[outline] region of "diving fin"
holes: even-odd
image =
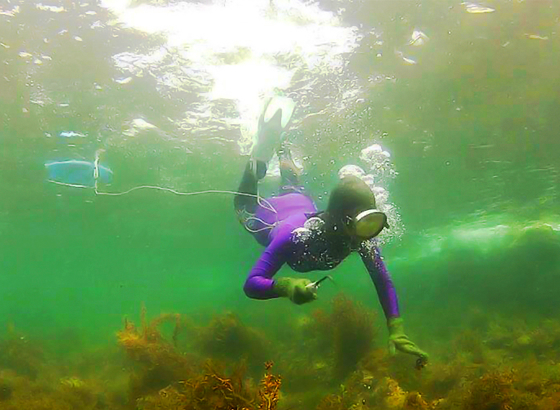
[[[291,98],[280,96],[273,96],[267,103],[259,119],[258,129],[251,156],[253,160],[267,164],[281,144],[283,137],[292,117],[295,107],[295,103]]]

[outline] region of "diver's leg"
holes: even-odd
[[[239,192],[234,199],[234,205],[237,213],[241,221],[247,221],[247,213],[250,217],[256,211],[258,203],[257,192],[258,181],[266,176],[268,163],[274,154],[281,142],[291,118],[295,104],[290,98],[276,96],[270,99],[265,106],[263,112],[260,114],[257,135],[257,140],[251,152],[251,159],[247,165],[239,188]],[[288,158],[292,162],[288,152]]]
[[[277,152],[279,160],[279,165],[281,176],[281,183],[280,192],[283,193],[296,192],[301,193],[304,191],[300,181],[301,170],[296,165],[293,160],[291,153],[285,141],[278,150]]]
[[[258,203],[257,199],[258,187],[258,181],[257,176],[254,170],[255,163],[253,161],[249,161],[246,166],[238,191],[234,198],[234,208],[241,222],[244,223],[248,214],[251,215],[255,213]]]

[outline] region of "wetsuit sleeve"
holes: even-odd
[[[362,246],[359,251],[361,257],[374,283],[381,304],[385,315],[387,319],[401,316],[400,315],[397,295],[392,280],[384,262],[383,262],[379,248],[374,246],[372,247]]]
[[[246,295],[251,298],[258,299],[268,299],[280,297],[275,292],[273,288],[275,283],[273,277],[287,260],[287,252],[289,252],[291,243],[291,229],[279,232],[266,248],[251,270],[244,285],[244,290]]]

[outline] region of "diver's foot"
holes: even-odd
[[[287,171],[298,177],[301,175],[303,170],[296,165],[293,159],[291,152],[288,147],[286,142],[282,142],[281,147],[277,150],[277,154],[279,159],[279,165],[281,172]]]
[[[253,159],[250,160],[250,169],[257,180],[261,180],[262,179],[266,176],[267,170],[267,163],[253,158]]]

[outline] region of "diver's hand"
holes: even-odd
[[[403,320],[400,318],[391,318],[388,320],[389,338],[389,350],[391,354],[395,354],[397,349],[398,350],[404,353],[418,356],[417,367],[421,368],[428,362],[428,354],[418,348],[414,342],[412,342],[404,332],[403,325]]]
[[[294,303],[299,305],[310,302],[317,299],[317,287],[312,285],[311,281],[307,279],[298,279],[286,277],[285,278],[281,278],[275,281],[274,290],[280,297],[287,297]]]

